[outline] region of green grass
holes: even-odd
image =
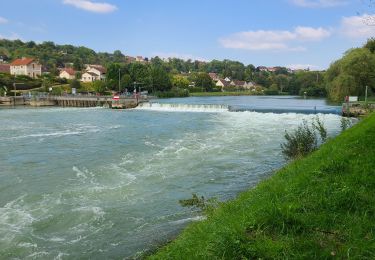
[[[237,92],[200,92],[190,93],[190,96],[198,96],[196,97],[205,96],[244,96],[253,95],[257,95],[257,92],[245,91],[241,91]]]
[[[208,216],[207,220],[189,225],[177,239],[160,249],[149,259],[335,259],[375,259],[375,113],[334,139],[329,141],[318,150],[306,158],[291,163],[277,172],[270,178],[262,182],[255,188],[242,193],[234,200],[223,204]]]

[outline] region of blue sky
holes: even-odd
[[[238,60],[246,64],[271,66],[308,67],[315,69],[326,69],[332,61],[340,57],[347,49],[360,46],[370,37],[375,35],[375,25],[374,6],[366,6],[367,0],[270,0],[266,1],[238,0],[188,0],[182,1],[168,0],[12,0],[1,0],[0,9],[0,38],[28,40],[39,42],[50,40],[60,44],[84,45],[97,51],[108,51],[121,50],[124,54],[134,55],[189,58],[202,60],[227,59]]]

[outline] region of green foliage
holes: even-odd
[[[324,143],[327,139],[328,135],[326,127],[325,128],[324,124],[319,117],[320,116],[316,116],[315,120],[312,122],[312,126],[318,133],[322,142]]]
[[[316,150],[318,145],[317,138],[316,133],[315,135],[314,129],[309,126],[306,121],[303,121],[303,124],[299,126],[295,131],[291,133],[285,132],[285,136],[286,142],[281,144],[282,152],[286,159],[292,159],[301,158]]]
[[[172,83],[173,87],[184,89],[186,89],[188,88],[190,83],[188,79],[185,77],[177,75],[174,75],[172,78]]]
[[[203,89],[208,92],[212,90],[215,85],[213,81],[209,75],[207,74],[209,73],[197,73],[194,78],[195,83],[196,87],[199,87]]]
[[[167,72],[163,67],[159,66],[151,66],[150,79],[151,77],[151,86],[152,86],[150,90],[155,91],[167,91],[171,90],[172,86],[172,83],[170,77]]]
[[[183,207],[188,207],[193,209],[197,209],[199,210],[207,213],[217,207],[219,204],[216,198],[205,199],[204,196],[200,196],[200,198],[197,194],[193,193],[192,196],[192,198],[188,199],[179,200],[179,204]]]
[[[373,37],[369,39],[368,39],[367,43],[363,46],[368,49],[369,49],[371,53],[375,53],[375,38]]]
[[[189,91],[185,89],[172,88],[171,90],[167,91],[163,91],[155,92],[155,95],[160,98],[165,98],[182,97],[188,97],[189,95]]]
[[[189,225],[177,239],[160,248],[158,252],[148,259],[335,259],[374,259],[375,171],[375,113],[336,138],[327,142],[316,152],[305,158],[291,163],[274,174],[266,180],[242,193],[234,200],[222,204],[207,216],[207,220]]]
[[[75,79],[71,81],[69,85],[72,89],[73,88],[79,89],[81,86],[81,85],[80,81],[79,81]]]
[[[286,142],[281,144],[282,152],[287,160],[305,157],[307,155],[317,149],[320,137],[320,143],[326,142],[328,135],[327,130],[320,118],[317,116],[312,122],[310,127],[304,119],[302,124],[293,132],[289,134],[286,130],[285,136]]]
[[[92,86],[95,92],[98,93],[102,94],[106,91],[106,87],[104,82],[102,81],[101,81],[97,80],[99,81],[94,81],[92,84]]]
[[[342,117],[341,120],[341,127],[342,131],[344,131],[351,127],[353,124],[351,119],[350,118]]]
[[[367,43],[368,47],[349,50],[344,56],[344,57],[331,65],[326,74],[327,82],[328,97],[334,101],[343,101],[345,96],[349,95],[360,96],[364,96],[365,88],[368,85],[373,92],[375,89],[375,54],[371,52],[372,40]]]

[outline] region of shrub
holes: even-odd
[[[158,92],[155,93],[157,97],[161,98],[165,98],[182,97],[188,97],[189,95],[189,91],[185,89],[172,88],[170,91]]]
[[[314,129],[319,133],[322,143],[324,143],[327,139],[327,130],[324,125],[324,123],[320,120],[321,119],[317,116],[313,122],[312,124],[313,128]]]
[[[286,142],[281,144],[282,152],[284,156],[287,160],[303,157],[312,152],[316,150],[318,145],[317,138],[314,128],[310,127],[304,119],[302,126],[300,124],[295,131],[291,133],[285,132],[285,136]]]
[[[352,126],[352,121],[348,118],[342,117],[341,120],[341,127],[342,131],[344,131]]]

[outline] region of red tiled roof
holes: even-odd
[[[13,61],[10,65],[12,66],[16,66],[27,65],[33,62],[35,60],[32,58],[24,58],[20,59],[17,59]]]
[[[0,73],[10,73],[10,65],[8,64],[0,64]]]

